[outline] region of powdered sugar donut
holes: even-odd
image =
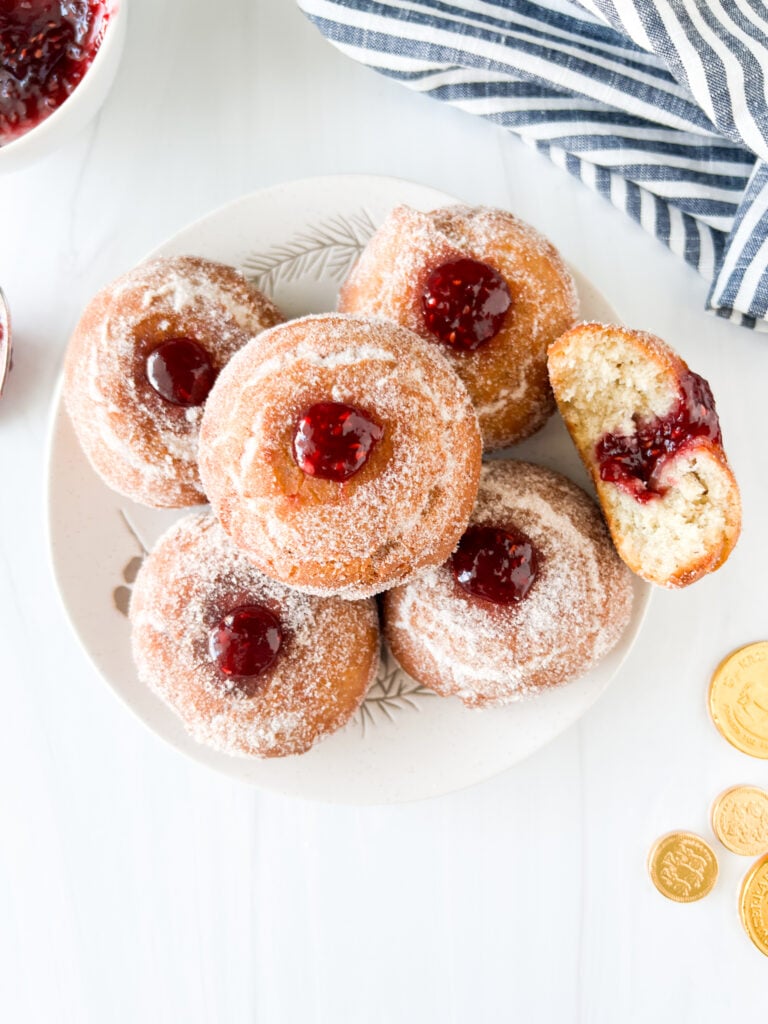
[[[402,206],[395,208],[373,237],[341,289],[339,310],[395,320],[441,348],[465,384],[477,409],[485,449],[495,449],[515,443],[541,428],[555,408],[547,376],[546,357],[548,345],[576,321],[577,303],[574,281],[554,247],[535,230],[504,210],[455,206],[424,213]]]
[[[384,596],[385,634],[395,657],[410,675],[443,696],[456,695],[470,707],[504,704],[582,675],[616,644],[628,623],[632,604],[631,575],[614,550],[597,506],[581,489],[560,474],[524,462],[494,461],[483,466],[477,504],[468,529],[450,561]]]
[[[195,257],[171,257],[144,263],[107,286],[88,304],[71,338],[65,361],[64,398],[78,438],[93,467],[110,487],[138,502],[155,507],[182,507],[206,502],[197,471],[197,443],[203,403],[219,370],[250,338],[284,319],[275,306],[232,267]]]
[[[377,613],[374,601],[353,602],[303,595],[267,579],[237,550],[211,515],[189,515],[177,523],[160,539],[138,574],[131,599],[132,646],[139,677],[179,715],[193,738],[225,753],[268,758],[303,753],[320,738],[344,726],[361,702],[378,666],[379,635]]]
[[[475,498],[481,458],[481,445],[477,419],[467,392],[439,351],[402,327],[389,323],[330,314],[299,319],[276,327],[238,353],[219,377],[206,406],[200,438],[200,473],[212,506],[230,536],[267,576],[309,592],[358,597],[375,594],[446,558],[465,529]]]

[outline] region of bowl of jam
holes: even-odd
[[[0,170],[15,170],[44,155],[63,143],[85,126],[99,109],[113,81],[121,56],[125,33],[125,0],[0,0]]]

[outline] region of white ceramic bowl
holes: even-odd
[[[9,172],[18,170],[51,152],[83,129],[99,110],[113,82],[121,58],[125,37],[128,0],[115,0],[103,40],[91,65],[82,80],[71,94],[58,109],[42,122],[12,142],[0,147],[0,172]]]

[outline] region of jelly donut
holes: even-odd
[[[576,321],[577,301],[573,279],[554,247],[532,228],[503,210],[455,206],[424,213],[402,205],[396,208],[374,235],[341,288],[339,310],[395,320],[435,344],[446,354],[467,388],[477,410],[485,449],[501,449],[538,431],[555,409],[545,361],[548,345]]]
[[[463,532],[475,500],[482,446],[476,416],[466,390],[438,349],[396,324],[325,313],[274,327],[238,353],[217,379],[206,406],[200,435],[200,470],[205,490],[226,532],[268,577],[309,592],[354,597],[370,596],[445,560]]]
[[[234,546],[211,515],[192,514],[179,521],[163,535],[138,572],[130,605],[133,654],[140,678],[178,714],[190,734],[199,741],[225,753],[257,757],[276,757],[305,752],[320,738],[342,727],[361,703],[378,667],[379,636],[376,606],[374,601],[350,602],[301,594],[264,577]]]
[[[579,325],[552,344],[549,356],[550,374],[560,411],[592,479],[618,552],[630,568],[648,581],[674,589],[687,585],[723,565],[738,540],[741,523],[741,505],[738,487],[723,450],[721,430],[711,389],[667,344],[653,335],[621,327],[589,323]]]
[[[448,562],[387,593],[384,599],[385,634],[395,658],[413,678],[443,696],[456,695],[470,708],[505,704],[581,676],[615,645],[628,624],[632,603],[631,575],[616,553],[596,505],[580,488],[558,473],[520,461],[493,461],[483,466],[477,503],[470,525]]]
[[[284,319],[276,307],[232,267],[195,257],[159,258],[140,265],[106,287],[89,303],[75,329],[67,351],[64,370],[64,397],[77,437],[92,466],[109,486],[137,502],[156,507],[182,507],[206,502],[197,470],[197,444],[203,404],[216,376],[232,355],[256,334]]]

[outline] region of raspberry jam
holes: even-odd
[[[209,637],[209,653],[212,660],[226,677],[238,677],[237,682],[227,683],[227,689],[234,689],[247,696],[252,696],[258,687],[254,680],[273,664],[282,645],[283,634],[279,618],[266,608],[258,605],[242,605],[229,612],[212,630]]]
[[[451,558],[451,569],[458,584],[472,595],[500,605],[508,605],[518,603],[526,597],[537,576],[539,565],[539,555],[531,540],[523,533],[513,528],[505,529],[487,525],[470,525]]]
[[[497,335],[502,328],[512,301],[506,281],[495,269],[484,263],[467,258],[460,258],[439,265],[429,274],[421,299],[424,321],[428,330],[442,342],[456,351],[473,351]]]
[[[604,435],[596,445],[595,452],[601,479],[615,484],[631,494],[637,501],[644,503],[663,494],[656,481],[658,474],[666,462],[693,441],[702,437],[720,445],[722,438],[713,396],[708,382],[689,370],[682,378],[678,400],[666,416],[636,422],[636,432],[629,436],[610,433]]]
[[[204,403],[217,375],[207,350],[193,339],[181,337],[169,339],[150,352],[146,362],[146,376],[153,389],[167,402],[182,406],[198,406]]]
[[[322,479],[342,482],[349,479],[362,468],[368,459],[375,445],[383,436],[383,428],[356,406],[333,402],[320,402],[306,409],[298,418],[293,439],[293,452],[296,463],[305,474]]]
[[[103,0],[0,0],[0,145],[11,142],[44,120],[64,102],[80,82],[91,64],[101,43],[112,6]]]

